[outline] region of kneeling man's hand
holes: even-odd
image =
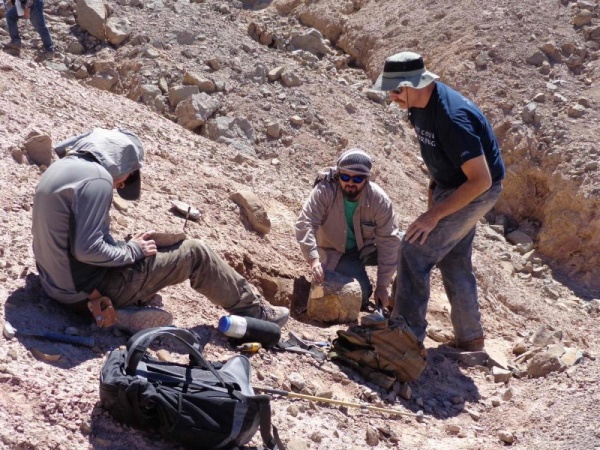
[[[377,286],[375,292],[375,296],[376,304],[381,304],[384,309],[389,309],[390,302],[390,298],[388,290],[388,288],[384,286]]]
[[[324,282],[324,273],[322,265],[319,259],[317,258],[315,259],[314,259],[309,262],[311,270],[312,281],[316,284],[320,284]]]

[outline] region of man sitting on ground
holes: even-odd
[[[61,159],[50,166],[43,175],[36,189],[33,210],[33,249],[43,288],[50,297],[77,310],[109,311],[113,308],[105,303],[107,297],[116,310],[116,326],[132,333],[144,328],[171,325],[172,315],[161,309],[142,306],[162,288],[189,280],[192,288],[232,314],[264,319],[284,326],[290,313],[287,308],[270,306],[260,295],[254,293],[249,283],[205,244],[195,239],[188,239],[171,246],[158,249],[150,231],[138,233],[127,242],[116,242],[109,232],[110,219],[109,212],[113,197],[113,187],[125,200],[136,200],[140,198],[142,164],[144,153],[139,137],[127,129],[96,129],[62,142],[54,148]],[[97,322],[104,320],[95,316]]]

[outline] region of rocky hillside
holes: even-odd
[[[387,391],[330,362],[320,365],[309,357],[262,351],[252,359],[257,384],[426,414],[425,421],[281,399],[273,401],[274,421],[289,449],[404,448],[470,448],[586,449],[600,446],[596,425],[599,338],[595,331],[599,308],[598,148],[593,135],[599,119],[598,5],[585,2],[497,2],[411,3],[400,1],[219,1],[121,0],[104,5],[100,0],[46,1],[46,15],[60,54],[42,60],[37,36],[29,24],[20,23],[25,47],[19,54],[0,53],[1,206],[4,212],[0,237],[0,315],[19,329],[79,333],[96,339],[93,350],[25,338],[1,341],[0,356],[0,448],[174,448],[157,436],[118,425],[98,404],[97,377],[106,353],[126,339],[66,312],[40,291],[31,250],[31,211],[34,187],[51,159],[48,144],[96,126],[130,128],[141,136],[147,153],[141,201],[114,203],[112,230],[118,238],[142,229],[181,230],[185,220],[170,208],[175,199],[198,207],[201,219],[187,223],[187,235],[205,240],[275,303],[291,305],[294,317],[284,331],[296,331],[309,340],[332,340],[340,326],[325,327],[306,318],[307,270],[294,239],[293,224],[318,170],[333,163],[342,148],[361,146],[375,156],[375,177],[394,202],[401,228],[407,226],[425,207],[426,178],[413,134],[402,114],[369,88],[386,56],[406,48],[424,53],[429,68],[477,102],[490,118],[501,141],[509,172],[502,201],[479,230],[474,257],[492,363],[449,356],[439,346],[449,325],[449,308],[439,277],[434,276],[430,309],[429,365],[420,380]],[[223,360],[235,351],[213,327],[223,312],[183,285],[165,290],[161,303],[175,316],[175,324],[193,329],[204,338],[208,359]],[[271,231],[263,237],[249,229],[231,195],[247,189],[258,195],[271,221]]]
[[[600,222],[597,216],[600,180],[598,161],[600,154],[596,139],[599,120],[598,105],[600,94],[597,84],[600,76],[600,7],[596,1],[545,1],[534,4],[519,2],[455,2],[450,6],[444,2],[431,0],[417,7],[410,1],[347,1],[340,7],[337,1],[304,2],[295,0],[276,0],[277,12],[295,17],[303,24],[317,28],[338,47],[351,56],[350,63],[365,69],[372,81],[377,77],[385,57],[403,49],[415,50],[425,55],[429,68],[481,106],[495,126],[509,170],[505,193],[498,209],[511,217],[513,227],[520,227],[533,238],[548,262],[564,276],[576,279],[579,285],[595,291],[599,286],[599,269]],[[397,141],[397,137],[389,136],[390,141]]]

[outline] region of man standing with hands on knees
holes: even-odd
[[[421,342],[425,338],[427,322],[426,315],[430,292],[430,273],[435,264],[440,269],[445,289],[451,305],[451,319],[454,330],[455,346],[466,351],[478,351],[484,349],[484,335],[478,301],[476,280],[472,268],[472,249],[476,223],[493,207],[501,193],[505,170],[499,147],[491,126],[482,112],[469,100],[445,84],[437,80],[438,76],[426,70],[423,59],[420,55],[412,52],[401,52],[386,59],[383,71],[372,88],[389,92],[389,99],[408,112],[409,120],[417,134],[423,159],[429,171],[428,209],[409,226],[400,248],[394,310],[392,316],[403,315]]]
[[[391,201],[385,192],[376,184],[370,180],[372,165],[372,158],[361,149],[355,148],[346,151],[338,158],[336,166],[319,175],[319,179],[306,202],[296,223],[296,236],[303,254],[311,269],[312,280],[318,284],[324,281],[324,269],[357,279],[362,289],[362,310],[366,309],[373,290],[365,269],[366,265],[377,266],[377,279],[375,291],[375,304],[389,307],[389,285],[396,268],[398,247],[400,243]]]

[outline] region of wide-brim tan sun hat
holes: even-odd
[[[411,87],[417,89],[424,88],[440,77],[426,69],[422,56],[413,52],[401,52],[388,57],[385,62],[383,71],[371,89],[383,91],[389,91],[401,87]]]

